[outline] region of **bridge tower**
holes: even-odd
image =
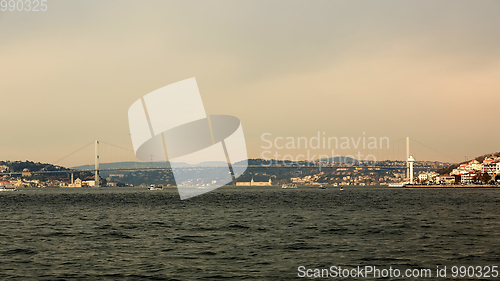
[[[100,179],[99,176],[99,141],[97,140],[95,140],[95,187],[99,187],[100,186],[99,179]]]

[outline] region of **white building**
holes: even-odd
[[[487,164],[483,165],[482,173],[488,173],[489,175],[493,177],[499,174],[500,174],[500,161],[492,161]]]
[[[86,181],[82,181],[82,185],[84,186],[95,187],[95,180],[90,180]]]
[[[75,183],[72,183],[68,184],[68,187],[82,187],[82,180],[79,178],[78,178],[73,182]]]
[[[438,180],[436,179],[439,175],[439,174],[435,172],[421,172],[418,177],[418,179],[420,183],[427,182],[435,182]]]
[[[472,183],[477,181],[481,174],[481,173],[476,172],[472,171],[473,172],[466,172],[462,174],[461,175],[461,183]]]
[[[470,169],[477,171],[482,171],[482,167],[483,165],[479,162],[476,160],[472,160],[474,161],[469,162],[469,165]]]
[[[455,182],[455,176],[445,175],[441,175],[435,178],[438,183],[445,184],[454,184]]]

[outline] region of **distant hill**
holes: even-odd
[[[323,161],[334,162],[338,162],[351,163],[359,160],[350,157],[338,156],[337,157],[329,158],[320,159]]]
[[[107,169],[128,168],[138,168],[159,167],[163,167],[167,168],[170,167],[170,163],[168,161],[166,162],[135,162],[129,161],[131,162],[122,162],[104,163],[100,163],[99,168],[102,169]],[[80,165],[82,166],[78,166],[70,167],[73,169],[80,170],[93,169],[96,167],[93,165]]]
[[[126,169],[141,168],[152,168],[150,167],[159,168],[182,167],[190,167],[194,165],[183,162],[171,162],[167,161],[149,162],[136,162],[130,161],[132,162],[123,162],[105,163],[101,163],[99,166],[100,169],[118,169],[122,168]],[[200,165],[210,167],[227,165],[227,162],[213,161],[205,162],[200,163]],[[82,165],[80,166],[70,167],[73,169],[82,170],[93,169],[96,167],[93,165]]]
[[[167,161],[149,162],[137,162],[132,161],[128,162],[124,162],[102,163],[99,166],[100,169],[116,169],[123,168],[127,169],[140,168],[149,168],[153,167],[158,168],[181,167],[190,167],[195,165],[182,162],[171,162]],[[252,159],[248,159],[248,165],[256,166],[257,165],[268,166],[271,160],[273,164],[292,164],[297,162],[286,160],[276,160]],[[358,160],[353,158],[340,156],[338,157],[321,159],[322,161],[335,162],[346,162],[351,163]],[[207,162],[202,162],[201,164],[202,166],[211,167],[222,166],[227,165],[226,162],[216,161],[209,161]],[[95,166],[93,164],[89,165],[85,165],[70,167],[73,169],[81,170],[85,170],[94,169]],[[240,161],[235,163],[235,165],[241,165],[246,161]],[[306,161],[300,161],[299,163],[305,162]]]
[[[9,167],[10,172],[20,172],[24,170],[25,169],[27,169],[32,172],[39,171],[55,171],[68,170],[68,168],[52,164],[46,163],[35,162],[27,160],[25,161],[0,161],[0,165],[5,165]]]

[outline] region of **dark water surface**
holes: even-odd
[[[308,268],[328,268],[333,265],[349,268],[368,265],[383,268],[396,267],[401,269],[430,268],[435,270],[437,265],[462,265],[473,266],[500,265],[500,238],[499,220],[500,189],[419,189],[351,188],[341,191],[336,188],[321,190],[303,187],[298,189],[226,187],[182,202],[176,190],[150,191],[136,188],[70,189],[25,189],[20,192],[0,192],[0,280],[288,280],[297,278],[299,265]]]

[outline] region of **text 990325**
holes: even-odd
[[[0,3],[0,11],[5,12],[5,11],[16,12],[14,11],[23,12],[32,12],[47,11],[48,6],[47,5],[47,0],[1,0]]]

